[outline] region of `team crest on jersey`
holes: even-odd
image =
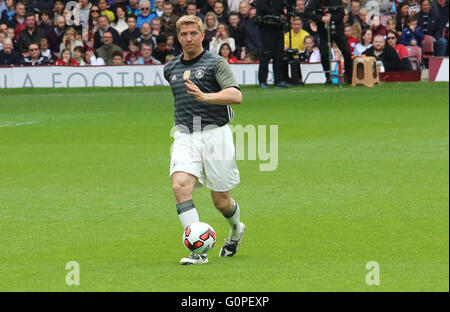
[[[183,77],[185,80],[190,78],[191,72],[190,70],[186,70],[183,75]]]
[[[199,68],[198,68],[195,73],[196,74],[194,74],[197,79],[200,79],[204,77],[205,75],[205,68],[201,68],[203,67]]]

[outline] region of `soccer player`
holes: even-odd
[[[204,26],[200,18],[189,14],[179,19],[176,25],[177,29],[177,36],[184,52],[164,66],[164,77],[170,84],[175,100],[175,125],[178,130],[174,135],[174,142],[171,156],[170,173],[178,214],[184,229],[193,223],[200,220],[192,198],[193,190],[205,186],[211,190],[211,195],[214,205],[223,215],[230,225],[230,234],[220,251],[219,255],[223,257],[231,257],[236,253],[241,242],[245,227],[240,221],[240,211],[238,203],[231,196],[231,191],[240,181],[239,173],[235,159],[235,150],[232,133],[228,125],[233,119],[233,111],[230,105],[242,103],[242,95],[229,65],[224,58],[203,49],[202,42],[205,36]],[[198,255],[193,253],[189,256],[180,260],[181,265],[208,263],[207,254]]]

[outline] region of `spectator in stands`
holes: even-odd
[[[120,37],[117,31],[109,25],[109,20],[107,16],[102,15],[98,17],[98,30],[95,32],[94,37],[94,47],[96,50],[101,47],[103,40],[102,42],[102,37],[105,32],[109,32],[112,34],[113,38],[113,43],[116,45],[120,46],[121,42]],[[145,1],[147,0],[142,0]]]
[[[231,12],[229,16],[229,22],[228,26],[229,36],[235,39],[236,49],[236,50],[235,57],[236,55],[239,59],[243,59],[240,57],[242,53],[245,54],[246,47],[245,46],[245,27],[239,23],[239,14],[236,12]]]
[[[122,50],[119,45],[114,44],[113,39],[113,35],[111,32],[107,31],[102,35],[102,39],[103,45],[102,43],[101,47],[96,50],[96,54],[104,60],[106,64],[112,64],[112,56],[113,52],[118,51],[122,53]]]
[[[157,37],[161,35],[164,35],[164,32],[162,28],[162,23],[161,18],[157,17],[155,17],[152,21],[151,27],[152,31],[152,35],[155,37]]]
[[[98,2],[98,6],[100,9],[101,16],[102,15],[106,15],[111,23],[115,20],[115,16],[114,12],[108,9],[108,4],[107,0],[99,0]]]
[[[141,34],[139,28],[136,28],[136,17],[133,15],[131,15],[127,17],[127,24],[128,28],[121,33],[121,37],[122,47],[123,50],[128,50],[127,44],[133,39],[139,38]]]
[[[169,52],[169,56],[170,55],[176,56],[180,54],[180,52],[177,48],[176,50],[174,43],[175,43],[175,35],[171,34],[170,33],[167,37],[166,48]],[[166,58],[167,60],[167,57]]]
[[[302,50],[299,54],[299,61],[302,63],[320,63],[321,59],[320,52],[318,48],[314,48],[315,44],[313,36],[306,36],[304,40],[304,50]]]
[[[65,4],[64,0],[55,0],[53,8],[53,17],[55,21],[59,16],[63,16],[63,13],[65,8]]]
[[[362,34],[361,41],[355,47],[353,55],[355,56],[359,56],[363,54],[366,50],[372,47],[372,42],[373,38],[372,31],[369,29],[367,29],[362,32]]]
[[[437,42],[441,35],[438,28],[437,19],[437,14],[434,13],[431,8],[431,4],[430,0],[421,0],[420,7],[420,11],[416,15],[418,22],[418,27],[420,27],[422,31],[425,35],[429,35],[433,37]]]
[[[225,10],[224,5],[224,4],[222,1],[216,0],[214,4],[213,11],[216,15],[218,19],[219,23],[227,23],[228,21],[228,17]]]
[[[76,32],[74,28],[70,27],[65,30],[65,34],[63,38],[58,52],[60,53],[65,49],[69,49],[71,53],[72,55],[76,46],[83,46],[83,45],[82,41],[77,40],[76,37]]]
[[[186,11],[188,15],[193,15],[198,17],[202,20],[204,20],[204,15],[199,12],[197,5],[195,2],[195,0],[191,0],[191,2],[188,2]]]
[[[392,19],[388,19],[386,23],[386,27],[385,25],[387,31],[391,30],[396,31],[396,19],[394,18],[390,18]]]
[[[134,16],[138,16],[141,14],[139,6],[139,0],[129,0],[129,4],[126,9],[129,16],[134,15]],[[156,0],[159,1],[163,1],[161,0]]]
[[[418,24],[417,18],[414,16],[410,16],[407,21],[407,27],[403,29],[402,34],[400,38],[400,43],[406,46],[421,46],[421,43],[424,38],[424,35]]]
[[[74,16],[78,16],[81,25],[88,23],[90,11],[92,4],[88,1],[90,0],[78,0],[78,2],[72,12]]]
[[[100,66],[105,65],[105,64],[104,60],[100,57],[97,57],[94,51],[92,50],[87,50],[86,53],[85,60],[87,65],[96,66]]]
[[[5,8],[2,13],[1,11],[0,18],[0,24],[7,24],[12,23],[15,17],[16,12],[15,11],[15,0],[5,0]]]
[[[152,56],[153,49],[151,45],[143,44],[141,47],[141,57],[139,57],[137,64],[142,65],[158,65],[162,63]]]
[[[399,57],[396,51],[391,46],[386,44],[385,38],[381,35],[377,35],[374,39],[374,43],[372,47],[366,50],[364,54],[367,56],[372,56],[382,63],[384,68],[384,71],[388,72],[393,71],[401,71],[401,62]]]
[[[126,10],[124,6],[122,5],[116,5],[115,10],[115,18],[111,25],[119,34],[119,35],[128,28],[127,22],[126,19]]]
[[[449,14],[449,7],[448,0],[437,0],[432,2],[432,10],[437,16],[437,27],[439,30],[440,36],[438,41],[437,50],[437,56],[443,56],[447,54],[448,46],[448,36]]]
[[[98,6],[94,5],[92,5],[90,9],[89,18],[87,23],[83,24],[82,31],[83,40],[87,48],[92,49],[94,46],[95,33],[97,32],[98,28],[98,18],[100,15],[100,10]]]
[[[207,12],[205,16],[204,22],[205,28],[205,32],[204,45],[206,45],[209,49],[209,45],[213,38],[216,36],[218,23],[217,16],[212,12]]]
[[[52,13],[50,10],[46,9],[42,9],[39,13],[39,27],[43,32],[45,34],[52,29],[54,24],[52,18]]]
[[[3,43],[6,38],[7,38],[7,34],[5,32],[1,31],[0,32],[0,51],[3,50]]]
[[[290,35],[289,36],[289,32],[285,34],[284,39],[284,46],[285,50],[289,49],[290,48],[289,44],[291,44],[291,48],[294,49],[298,49],[296,50],[301,51],[305,48],[303,46],[305,37],[310,35],[308,32],[301,28],[303,27],[302,21],[300,17],[297,16],[292,19],[291,28],[292,28],[290,32],[292,34]],[[291,43],[290,41],[291,38]]]
[[[206,16],[207,13],[209,12],[213,12],[214,6],[216,0],[207,0],[201,8],[201,13]]]
[[[249,14],[250,10],[250,6],[248,1],[246,0],[241,0],[240,4],[239,5],[239,13],[240,25],[244,26],[245,27],[249,21],[250,19]]]
[[[23,54],[27,54],[29,49],[28,48],[31,43],[39,42],[41,38],[45,38],[45,34],[43,30],[39,29],[36,25],[36,22],[34,14],[30,12],[31,13],[27,13],[25,19],[26,29],[20,33],[18,41],[18,51]]]
[[[0,23],[0,32],[2,32],[6,34],[7,36],[7,28],[8,28],[6,23]]]
[[[61,51],[60,58],[58,58],[54,64],[56,66],[78,66],[78,62],[74,59],[72,58],[72,54],[69,48],[65,48]]]
[[[219,55],[225,58],[229,64],[233,64],[238,62],[237,58],[234,56],[233,56],[230,45],[228,43],[224,43],[220,46]]]
[[[54,62],[57,58],[55,54],[48,48],[48,41],[46,38],[42,38],[39,43],[40,51],[41,49],[41,54],[49,59],[50,63],[54,63]]]
[[[123,53],[118,51],[114,51],[112,55],[112,64],[115,65],[124,65],[123,54]]]
[[[1,14],[6,8],[5,0],[0,0],[0,16]]]
[[[162,22],[165,33],[167,35],[170,33],[175,34],[177,33],[176,28],[176,23],[178,19],[177,15],[173,14],[173,5],[171,2],[168,1],[164,2],[163,7],[164,12],[162,16],[161,17]]]
[[[402,70],[412,70],[412,67],[408,57],[409,57],[408,51],[406,47],[398,42],[397,40],[397,36],[395,31],[391,30],[387,32],[386,41],[397,53],[402,64]]]
[[[377,0],[377,1],[379,5],[379,12],[380,16],[388,15],[391,13],[392,5],[392,1],[390,0]]]
[[[140,28],[141,34],[142,35],[138,38],[137,38],[140,48],[142,44],[152,45],[150,46],[155,47],[156,47],[156,39],[152,34],[152,29],[150,24],[148,23],[143,23],[141,29]]]
[[[293,16],[297,16],[301,18],[303,25],[307,25],[309,21],[309,20],[305,15],[305,9],[306,5],[305,4],[305,0],[297,0],[296,3],[295,15]]]
[[[162,63],[165,63],[165,60],[167,56],[170,52],[167,48],[167,38],[163,35],[160,36],[156,38],[157,44],[157,45],[153,52],[152,56]]]
[[[369,11],[366,9],[362,9],[360,10],[360,14],[359,16],[362,30],[364,30],[370,28],[369,21]]]
[[[407,20],[409,16],[409,7],[407,3],[400,3],[398,9],[397,8],[396,21],[396,26],[397,36],[401,36],[403,29],[407,27]]]
[[[125,63],[128,64],[136,64],[141,54],[139,50],[139,43],[136,39],[132,39],[129,41],[128,48],[129,52],[125,57]]]
[[[156,0],[154,8],[152,10],[152,14],[156,16],[154,17],[160,17],[164,14],[164,10],[163,6],[164,4],[164,0]]]
[[[26,53],[30,56],[23,56],[21,64],[25,66],[35,66],[48,65],[50,64],[49,59],[41,55],[40,49],[38,44],[36,43],[31,43],[28,50],[29,53]]]
[[[112,64],[112,55],[114,51],[118,51],[122,53],[122,49],[118,45],[114,44],[113,39],[113,34],[108,31],[103,34],[103,35],[102,39],[103,43],[101,47],[96,50],[95,51],[96,54],[104,60],[106,64]]]
[[[87,65],[84,59],[85,57],[85,51],[84,47],[76,47],[74,50],[74,60],[77,62],[78,66],[85,66]]]
[[[22,59],[20,54],[13,50],[13,43],[11,39],[10,38],[6,38],[3,42],[3,49],[0,53],[0,66],[17,66],[21,64]]]
[[[53,53],[59,53],[60,51],[60,46],[62,42],[62,40],[64,36],[65,24],[65,20],[63,16],[58,16],[55,21],[55,27],[48,32],[46,36],[48,42],[49,48]]]
[[[12,21],[7,22],[8,27],[14,28],[15,30],[15,34],[14,36],[17,41],[21,32],[26,29],[25,17],[26,13],[26,9],[24,4],[20,2],[17,2],[15,8],[15,12],[16,12],[15,16]]]
[[[311,20],[310,19],[308,23],[305,28],[305,29],[310,35],[314,37],[314,41],[316,46],[318,47],[318,45],[320,38],[317,27],[317,23],[315,21]],[[358,23],[354,23],[352,26],[352,31],[354,26],[356,25],[361,25]],[[358,36],[353,35],[353,37],[358,38],[360,38],[360,35]]]
[[[181,17],[181,16],[186,15],[187,11],[187,1],[185,0],[176,0],[176,3],[173,10],[174,14]]]
[[[353,26],[347,23],[347,24],[344,25],[344,33],[347,39],[352,55],[353,55],[355,47],[359,42],[359,40],[352,36],[352,28]],[[357,24],[352,24],[355,25]]]
[[[380,34],[384,36],[386,36],[387,31],[385,26],[381,24],[380,17],[379,15],[374,14],[373,16],[372,14],[370,28],[372,31],[373,36]]]
[[[151,24],[152,18],[155,17],[149,13],[151,13],[150,10],[151,10],[150,3],[148,0],[141,0],[139,4],[139,6],[141,14],[137,16],[137,28],[141,28],[141,27],[143,23],[147,23]]]
[[[236,49],[235,42],[234,38],[229,37],[229,36],[226,24],[223,23],[219,23],[217,27],[217,31],[216,35],[212,40],[209,47],[209,51],[216,54],[219,54],[220,48],[220,47],[223,43],[227,43],[229,44],[232,51],[234,53]]]
[[[361,5],[360,1],[356,0],[352,0],[351,3],[351,11],[349,14],[349,18],[348,23],[353,24],[357,22],[361,23],[360,15]]]

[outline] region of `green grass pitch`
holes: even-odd
[[[212,251],[208,265],[184,267],[177,263],[188,252],[182,244],[182,229],[177,215],[168,175],[171,139],[169,134],[173,121],[173,99],[169,88],[83,89],[51,90],[0,90],[0,291],[449,291],[449,83],[387,83],[372,88],[307,86],[284,90],[263,90],[253,87],[243,87],[244,103],[235,108],[235,125],[278,125],[278,168],[271,172],[258,171],[262,161],[238,160],[242,183],[232,192],[241,205],[241,215],[247,231],[238,254],[232,259],[218,258],[218,251],[229,230],[228,225],[212,204],[208,190],[196,191],[194,198],[201,220],[212,225],[217,233],[217,247]],[[377,261],[380,269],[380,286],[368,286],[365,281],[367,261]],[[76,260],[80,266],[80,286],[66,286],[66,264]]]

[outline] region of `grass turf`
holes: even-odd
[[[228,233],[228,225],[213,207],[208,190],[196,191],[194,198],[201,220],[212,225],[217,232],[218,246],[210,255],[210,263],[203,266],[181,267],[177,261],[188,253],[181,243],[182,229],[178,220],[168,175],[171,139],[169,133],[173,120],[173,98],[168,88],[33,90],[0,90],[0,291],[449,291],[449,136],[449,83],[390,83],[370,88],[308,86],[285,90],[262,90],[250,87],[243,88],[244,104],[235,108],[235,125],[279,125],[279,158],[277,171],[268,172],[258,171],[260,161],[238,160],[242,183],[233,193],[241,207],[241,215],[248,228],[238,255],[231,259],[218,258],[217,252]],[[366,262],[374,260],[380,264],[380,286],[365,285]],[[76,260],[80,265],[80,286],[67,286],[65,264]]]

